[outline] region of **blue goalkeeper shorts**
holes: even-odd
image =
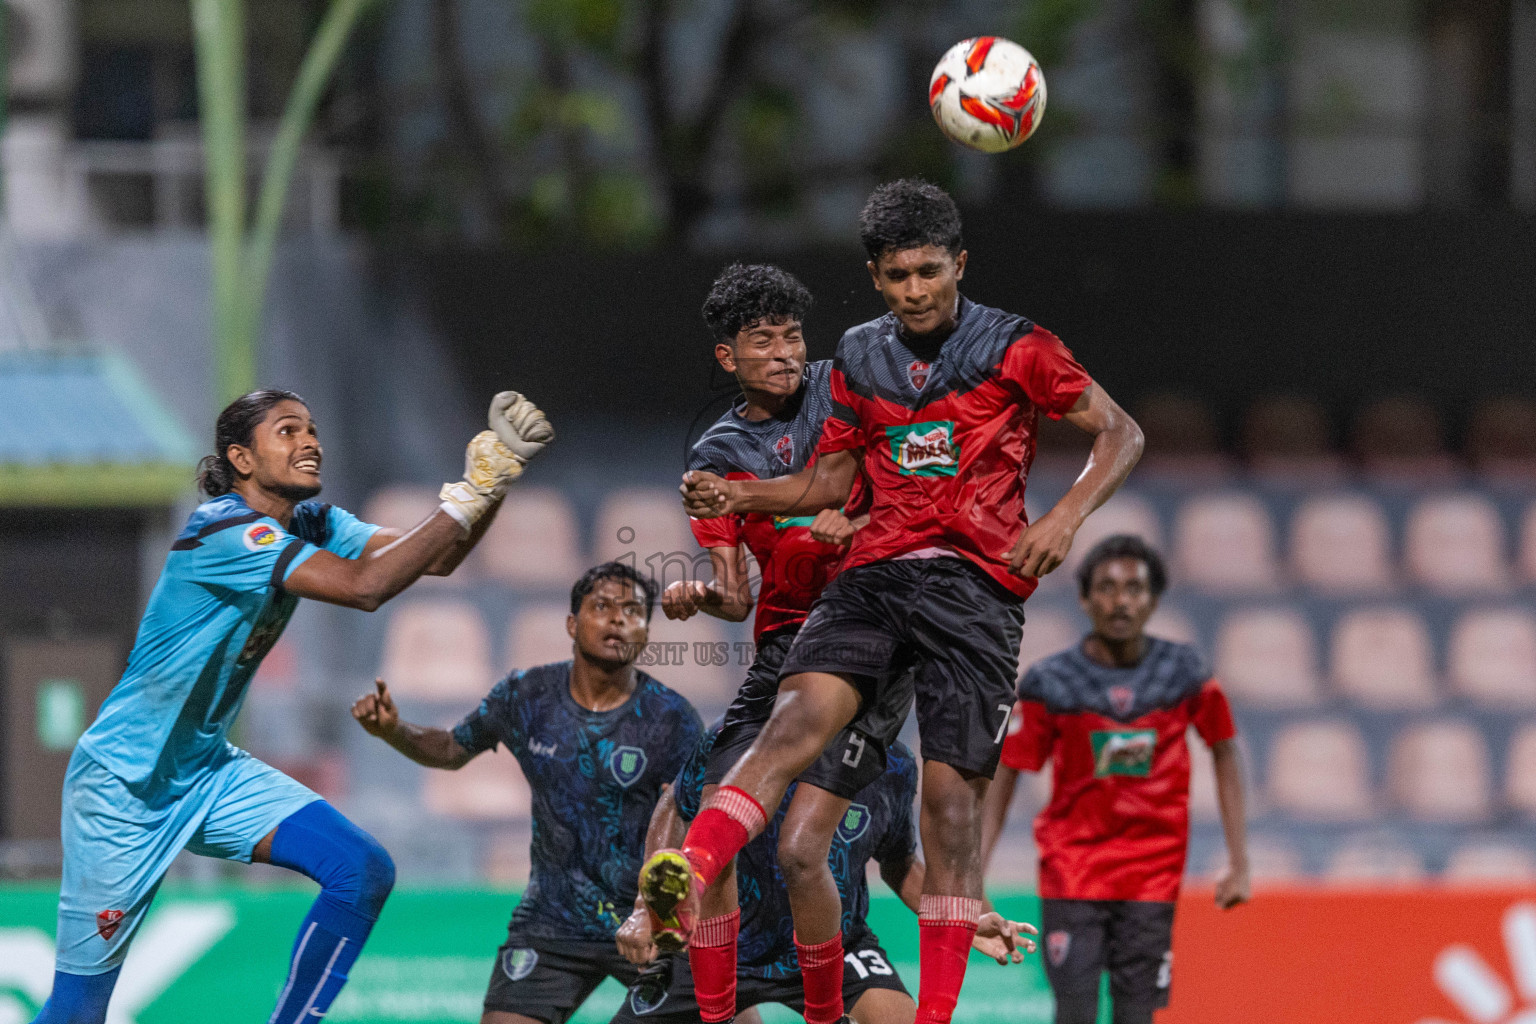
[[[202,772],[178,797],[153,793],[154,787],[131,787],[78,748],[72,756],[63,791],[62,835],[64,859],[59,909],[56,966],[59,971],[83,975],[101,974],[122,965],[132,938],[171,863],[183,849],[205,856],[249,863],[255,845],[290,815],[319,798],[318,794],[232,745],[227,758]]]

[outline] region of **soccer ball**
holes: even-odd
[[[1017,44],[1001,37],[985,36],[964,40],[949,49],[936,65],[930,82],[929,103],[934,117],[944,134],[957,143],[988,153],[1002,152],[1018,146],[1037,129],[1046,105],[1046,84],[1039,64],[1029,52]]]

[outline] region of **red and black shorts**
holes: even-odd
[[[817,759],[797,779],[848,800],[886,771],[885,749],[895,740],[911,708],[912,696],[910,685],[890,688],[883,705],[870,708],[837,734]],[[801,627],[794,625],[774,630],[759,637],[756,656],[739,691],[726,712],[706,766],[704,785],[718,785],[754,742],[771,715],[777,698],[782,667]]]
[[[844,675],[860,690],[864,709],[890,707],[891,695],[909,684],[915,693],[922,758],[948,764],[966,773],[992,777],[998,764],[1002,739],[1013,707],[1024,616],[1023,602],[962,557],[879,561],[845,570],[828,585],[801,629],[780,673],[781,678],[808,671]]]

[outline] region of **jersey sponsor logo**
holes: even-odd
[[[96,913],[97,931],[103,940],[110,941],[120,927],[125,913],[121,910],[104,910]]]
[[[1134,703],[1135,695],[1134,690],[1130,687],[1122,685],[1110,686],[1108,696],[1111,704],[1116,713],[1123,716],[1129,713]]]
[[[537,965],[539,957],[536,950],[529,948],[515,948],[504,951],[501,958],[501,968],[508,979],[513,982],[518,982],[528,977]]]
[[[919,360],[911,363],[906,370],[910,381],[915,390],[921,391],[929,379],[930,373],[930,364]]]
[[[623,788],[628,788],[636,782],[644,772],[647,765],[647,755],[642,749],[631,746],[622,746],[615,749],[609,759],[609,768],[615,779]]]
[[[809,528],[814,522],[815,516],[787,516],[777,515],[772,518],[775,530],[783,530],[798,527]]]
[[[259,551],[277,542],[283,535],[281,531],[268,524],[258,522],[247,527],[243,534],[243,542],[246,548],[253,552]]]
[[[1064,962],[1070,950],[1071,942],[1071,934],[1063,930],[1055,930],[1046,935],[1046,952],[1051,964],[1059,968]]]
[[[779,460],[786,466],[792,466],[794,457],[794,443],[791,435],[785,434],[775,444],[774,449]]]
[[[1121,776],[1145,777],[1150,774],[1156,747],[1156,730],[1095,730],[1090,735],[1094,757],[1094,777]]]
[[[529,745],[530,752],[538,756],[545,757],[553,757],[557,749],[557,744],[553,742],[546,743],[535,740],[530,740]]]
[[[855,803],[850,805],[840,822],[836,830],[837,837],[845,843],[850,844],[856,841],[868,830],[871,815],[868,806],[861,804]]]
[[[929,476],[956,476],[960,451],[953,439],[954,421],[931,421],[903,426],[887,427],[886,432],[891,448],[891,456],[902,475]]]

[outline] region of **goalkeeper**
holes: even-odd
[[[56,972],[51,996],[33,1024],[101,1024],[131,940],[171,861],[183,849],[219,859],[277,864],[313,878],[323,888],[301,925],[270,1024],[294,1024],[323,1017],[344,983],[393,883],[394,865],[382,847],[310,790],[230,744],[226,738],[253,674],[281,634],[301,597],[372,611],[424,574],[449,574],[482,536],[508,485],[554,436],[544,414],[516,392],[502,392],[491,402],[490,429],[471,439],[463,479],[443,486],[440,509],[407,532],[380,529],[320,501],[322,452],[315,423],[304,400],[287,391],[259,390],[237,399],[219,414],[213,454],[202,461],[197,482],[207,496],[174,543],[146,610],[125,672],[71,757],[63,795],[64,866],[58,917]]]

